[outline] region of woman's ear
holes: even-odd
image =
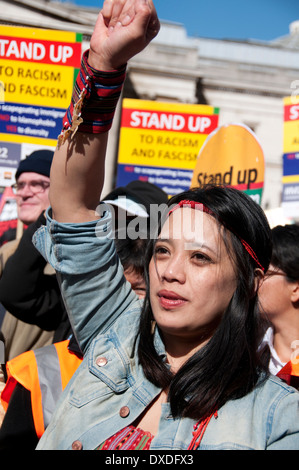
[[[264,271],[262,269],[258,268],[256,268],[254,272],[255,278],[255,291],[257,292],[261,285],[264,279]]]
[[[291,284],[291,300],[294,304],[295,303],[299,302],[299,281],[293,281]]]

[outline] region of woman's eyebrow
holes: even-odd
[[[203,242],[194,241],[190,240],[192,241],[186,241],[189,250],[194,249],[202,249],[207,250],[211,252],[216,255],[218,254],[218,250],[217,252],[209,245]]]
[[[186,245],[186,249],[190,250],[195,249],[203,249],[207,250],[211,252],[215,255],[218,255],[218,250],[216,251],[209,245],[204,242],[202,242],[191,240],[190,241],[186,240],[185,243]],[[171,243],[169,244],[173,243],[173,239],[164,237],[163,239],[162,237],[156,239],[156,243],[161,241],[162,242]]]

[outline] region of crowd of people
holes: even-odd
[[[16,174],[16,194],[20,219],[28,226],[3,263],[0,281],[0,301],[7,311],[1,329],[7,355],[3,369],[1,401],[4,410],[0,432],[0,449],[167,450],[225,449],[299,450],[299,226],[292,224],[271,229],[262,208],[243,192],[230,187],[212,185],[183,192],[170,199],[163,191],[149,183],[135,181],[106,195],[102,194],[107,140],[124,81],[127,61],[146,47],[159,31],[159,21],[152,0],[105,0],[90,42],[90,49],[83,54],[82,64],[55,152],[37,151],[21,162]],[[151,209],[153,205],[162,207],[154,232]],[[127,229],[132,222],[134,227],[143,226],[134,238]]]

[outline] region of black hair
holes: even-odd
[[[299,280],[299,226],[295,224],[291,225],[277,226],[272,229],[273,248],[271,262],[274,266],[282,270],[290,281],[295,281]]]
[[[227,400],[239,398],[249,393],[266,370],[259,359],[258,346],[260,339],[260,323],[255,278],[256,263],[246,250],[240,239],[244,240],[254,250],[261,265],[267,270],[271,256],[271,231],[264,213],[260,206],[244,193],[232,188],[209,185],[204,187],[181,193],[170,200],[168,205],[172,207],[182,200],[190,200],[201,203],[212,211],[222,233],[226,235],[224,240],[232,255],[237,275],[237,286],[229,305],[224,314],[211,339],[198,351],[173,375],[162,357],[158,355],[155,349],[153,337],[150,333],[151,323],[153,318],[148,291],[145,300],[140,321],[140,339],[138,349],[139,359],[148,380],[164,389],[169,388],[168,396],[173,417],[182,416],[200,420],[221,407]],[[153,254],[154,239],[150,241],[148,249],[146,263],[147,286],[148,284],[148,266]],[[162,338],[164,334],[158,330]]]

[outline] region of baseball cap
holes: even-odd
[[[112,191],[103,198],[103,202],[117,206],[124,210],[126,210],[130,215],[144,217],[149,217],[150,213],[150,204],[166,204],[168,200],[168,196],[161,188],[151,183],[137,180],[129,183],[125,186],[118,187]]]

